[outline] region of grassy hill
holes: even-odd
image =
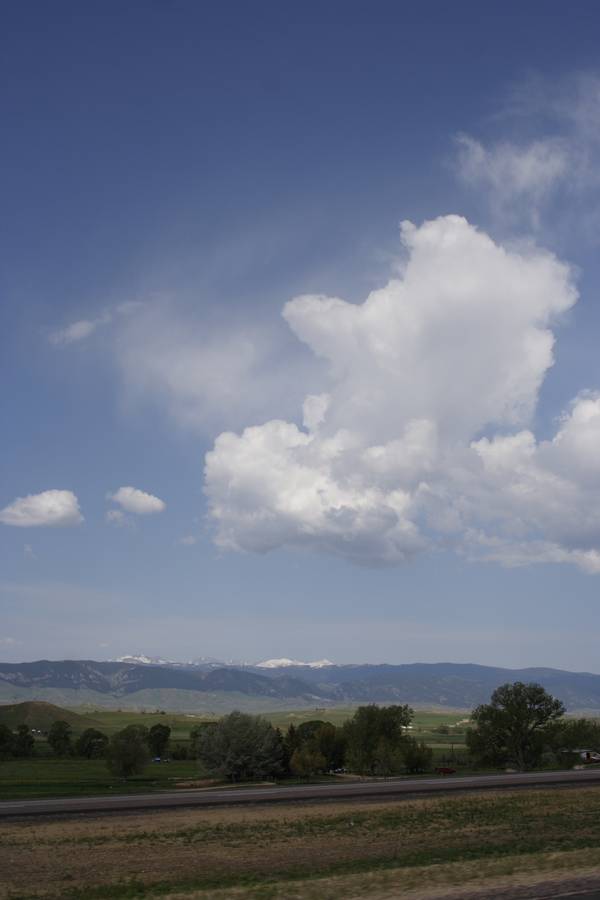
[[[72,728],[74,732],[81,732],[90,727],[98,727],[98,722],[91,718],[76,713],[53,704],[41,701],[30,701],[14,704],[0,705],[0,723],[14,730],[24,723],[30,728],[45,731],[49,729],[54,721],[66,721]]]

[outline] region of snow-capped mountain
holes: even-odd
[[[224,667],[233,663],[224,662],[211,657],[201,657],[193,660],[183,661],[177,661],[155,657],[150,657],[144,654],[128,655],[119,657],[112,661],[117,662],[141,665],[158,666],[165,666],[177,668],[201,668]]]
[[[157,657],[149,657],[143,654],[137,655],[127,655],[119,657],[114,660],[116,662],[146,665],[175,665],[174,661],[167,660]]]
[[[111,661],[122,663],[153,666],[165,666],[177,668],[199,668],[206,669],[216,667],[225,667],[275,669],[294,667],[300,667],[314,669],[319,669],[336,665],[328,659],[312,661],[304,661],[288,658],[279,658],[269,659],[256,663],[234,660],[221,660],[211,657],[201,657],[186,661],[178,661],[166,659],[159,657],[152,657],[141,653],[122,656]]]
[[[276,658],[262,661],[256,664],[256,668],[262,668],[271,669],[291,667],[306,667],[316,669],[336,665],[328,659],[307,662],[286,658]]]

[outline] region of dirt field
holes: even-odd
[[[396,897],[447,896],[455,886],[464,892],[467,885],[479,889],[484,878],[486,898],[494,883],[523,883],[534,878],[556,878],[600,872],[600,789],[588,788],[579,790],[516,792],[379,803],[316,803],[271,807],[187,810],[99,817],[11,822],[0,827],[0,897],[12,900],[33,897],[90,898],[140,897],[203,898],[251,897],[270,898],[315,898],[368,897],[374,900]]]

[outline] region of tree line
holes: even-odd
[[[262,717],[236,712],[192,728],[188,748],[181,744],[171,747],[172,757],[197,759],[207,774],[233,782],[290,777],[308,778],[327,773],[346,771],[363,776],[390,776],[431,770],[433,750],[407,733],[415,712],[407,705],[379,706],[372,704],[356,708],[353,716],[340,727],[317,719],[289,726],[285,734]],[[467,730],[466,745],[470,760],[475,766],[510,767],[523,771],[541,766],[572,765],[581,749],[600,748],[600,723],[592,719],[565,719],[565,706],[538,684],[504,684],[493,692],[489,703],[476,707],[471,715],[472,727]],[[126,777],[142,772],[152,757],[163,758],[170,748],[171,728],[161,723],[149,728],[131,724],[110,738],[95,728],[88,728],[75,739],[70,724],[57,720],[48,731],[47,741],[56,757],[104,758],[112,774]],[[0,724],[0,758],[25,758],[35,754],[35,739],[26,724],[13,731]]]
[[[363,775],[390,775],[427,770],[431,762],[432,750],[405,733],[414,714],[410,707],[395,705],[381,708],[375,704],[358,708],[350,720],[340,727],[321,720],[308,721],[297,726],[291,724],[285,734],[260,717],[234,711],[217,722],[197,727],[192,733],[193,754],[211,775],[232,781],[290,776],[307,777],[344,770]]]
[[[151,757],[162,757],[166,751],[169,744],[171,732],[170,727],[160,723],[148,729],[144,726],[130,725],[118,732],[111,738],[96,728],[87,728],[75,739],[72,728],[68,722],[61,720],[53,722],[46,736],[47,743],[56,757],[64,758],[75,757],[90,759],[105,758],[111,770],[118,774],[133,774],[143,768],[149,762]],[[36,755],[36,744],[34,736],[28,726],[23,723],[14,733],[4,724],[0,724],[0,759],[15,758],[28,758]],[[135,759],[133,765],[130,759]]]

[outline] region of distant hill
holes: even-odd
[[[488,700],[493,690],[502,683],[515,681],[538,682],[564,702],[568,710],[600,713],[600,675],[546,668],[508,669],[470,664],[447,663],[390,665],[329,665],[318,668],[304,665],[267,668],[263,667],[228,665],[204,667],[113,661],[71,660],[55,661],[42,660],[28,663],[0,664],[0,702],[42,700],[66,706],[91,705],[114,708],[159,708],[176,710],[224,712],[235,708],[251,711],[380,703],[407,703],[419,707],[467,709]]]
[[[55,721],[66,721],[76,732],[80,732],[90,727],[99,727],[93,719],[78,714],[50,703],[39,701],[27,701],[21,703],[4,705],[0,705],[0,723],[6,725],[12,730],[16,730],[20,725],[24,724],[31,728],[47,731]]]

